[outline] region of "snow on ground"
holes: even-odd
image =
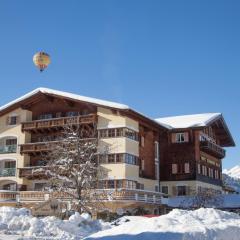
[[[124,217],[124,219],[130,220],[114,228],[96,233],[85,239],[90,240],[96,239],[101,240],[139,240],[137,239],[146,240],[239,240],[240,232],[240,217],[239,215],[222,211],[213,209],[202,209],[204,208],[193,211],[190,211],[175,209],[169,213],[169,214],[154,218],[134,217]]]
[[[48,240],[52,239],[67,240],[71,240],[80,239],[93,233],[110,227],[110,223],[104,223],[98,220],[91,220],[88,214],[82,214],[76,213],[69,218],[69,220],[61,220],[57,218],[53,217],[47,217],[41,218],[33,217],[28,210],[24,208],[18,209],[7,207],[0,207],[0,239],[6,239],[10,240],[14,239],[22,239],[26,240],[39,239],[44,239]],[[18,235],[19,237],[15,236]]]
[[[239,240],[240,232],[240,216],[235,214],[209,208],[192,211],[181,210],[175,209],[167,215],[153,218],[126,216],[119,219],[111,224],[96,220],[91,220],[88,214],[84,214],[80,215],[77,213],[68,220],[61,220],[54,217],[37,218],[32,216],[26,208],[18,209],[7,207],[0,207],[0,240],[35,240],[33,239],[49,240],[53,239],[57,240],[78,240],[82,239],[89,240],[139,240],[194,240]]]

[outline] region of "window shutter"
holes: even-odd
[[[176,141],[176,133],[172,133],[171,135],[172,139],[172,143],[175,143]]]
[[[190,168],[189,163],[185,163],[184,166],[184,172],[186,173],[190,173]]]
[[[185,142],[189,142],[189,133],[187,132],[184,133],[184,138]]]
[[[172,164],[172,174],[177,174],[178,170],[177,167],[179,166],[176,164]]]
[[[20,122],[20,116],[16,116],[16,124],[19,124]]]
[[[9,125],[10,123],[10,119],[9,115],[6,119],[6,125]]]

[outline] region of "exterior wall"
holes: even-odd
[[[16,137],[17,139],[17,145],[22,144],[29,141],[30,139],[30,135],[21,131],[21,122],[31,120],[31,112],[18,108],[18,109],[0,117],[0,138],[9,137]],[[0,154],[0,161],[11,159],[9,160],[16,160],[16,169],[20,168],[25,166],[29,161],[29,157],[27,156],[23,156],[20,154],[19,147],[17,147],[17,152],[15,153],[4,154]],[[17,182],[20,186],[24,184],[24,180],[23,179],[18,177],[18,171],[16,170],[16,176],[14,177],[0,177],[1,187],[5,184],[9,183],[12,181]],[[9,116],[13,116],[14,115],[18,116],[19,120],[17,124],[18,125],[8,125],[7,123],[7,119]]]
[[[97,128],[99,129],[112,128],[123,127],[127,127],[138,132],[139,130],[139,125],[137,121],[132,120],[132,119],[125,116],[119,115],[121,114],[117,111],[114,111],[100,107],[99,106],[97,110],[98,118],[98,124]]]
[[[176,196],[175,186],[186,186],[187,188],[187,195],[194,195],[199,187],[212,189],[218,191],[222,191],[222,187],[221,186],[217,186],[212,184],[206,183],[199,181],[162,181],[161,183],[161,187],[166,186],[168,186],[168,194],[171,196]]]
[[[105,150],[107,147],[108,153],[127,153],[132,154],[136,156],[139,156],[139,143],[136,141],[129,139],[125,137],[119,137],[117,138],[102,138],[100,139],[99,144],[100,152]]]

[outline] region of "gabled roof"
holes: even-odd
[[[209,125],[207,124],[216,119],[220,117],[221,117],[221,113],[207,113],[203,114],[185,115],[169,117],[160,118],[154,119],[160,124],[162,124],[169,129],[176,129],[198,127],[203,127]]]
[[[182,129],[193,128],[199,128],[209,126],[213,126],[218,129],[218,134],[217,134],[220,140],[221,144],[221,146],[227,147],[228,146],[235,146],[235,143],[233,139],[225,121],[221,113],[203,113],[205,114],[200,114],[186,115],[169,117],[159,118],[155,119],[155,121],[164,126],[170,130]]]
[[[74,100],[81,101],[98,105],[115,108],[120,109],[128,109],[130,108],[126,105],[109,101],[102,100],[94,98],[87,97],[75,94],[65,92],[51,89],[47,88],[38,88],[34,90],[13,101],[12,101],[5,105],[1,107],[0,106],[0,111],[2,111],[9,107],[10,107],[15,104],[25,100],[38,93],[48,94],[53,95],[61,96],[62,97],[66,97]]]
[[[136,111],[130,108],[129,106],[122,104],[110,101],[103,100],[89,97],[79,95],[62,91],[55,90],[47,88],[38,88],[26,94],[21,97],[14,100],[1,107],[0,108],[0,116],[5,114],[19,107],[23,107],[28,104],[28,105],[34,103],[39,96],[40,95],[44,95],[52,97],[58,97],[67,99],[73,101],[78,101],[95,105],[97,106],[109,108],[121,111],[131,115],[131,116],[139,118],[146,122],[150,122],[152,127],[156,128],[154,129],[159,129],[159,127],[166,130],[166,128],[152,119],[143,114]]]

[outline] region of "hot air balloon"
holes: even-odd
[[[41,72],[46,68],[47,68],[50,63],[50,57],[47,53],[43,52],[40,52],[36,53],[33,57],[33,61],[36,66],[37,67],[38,67]]]

